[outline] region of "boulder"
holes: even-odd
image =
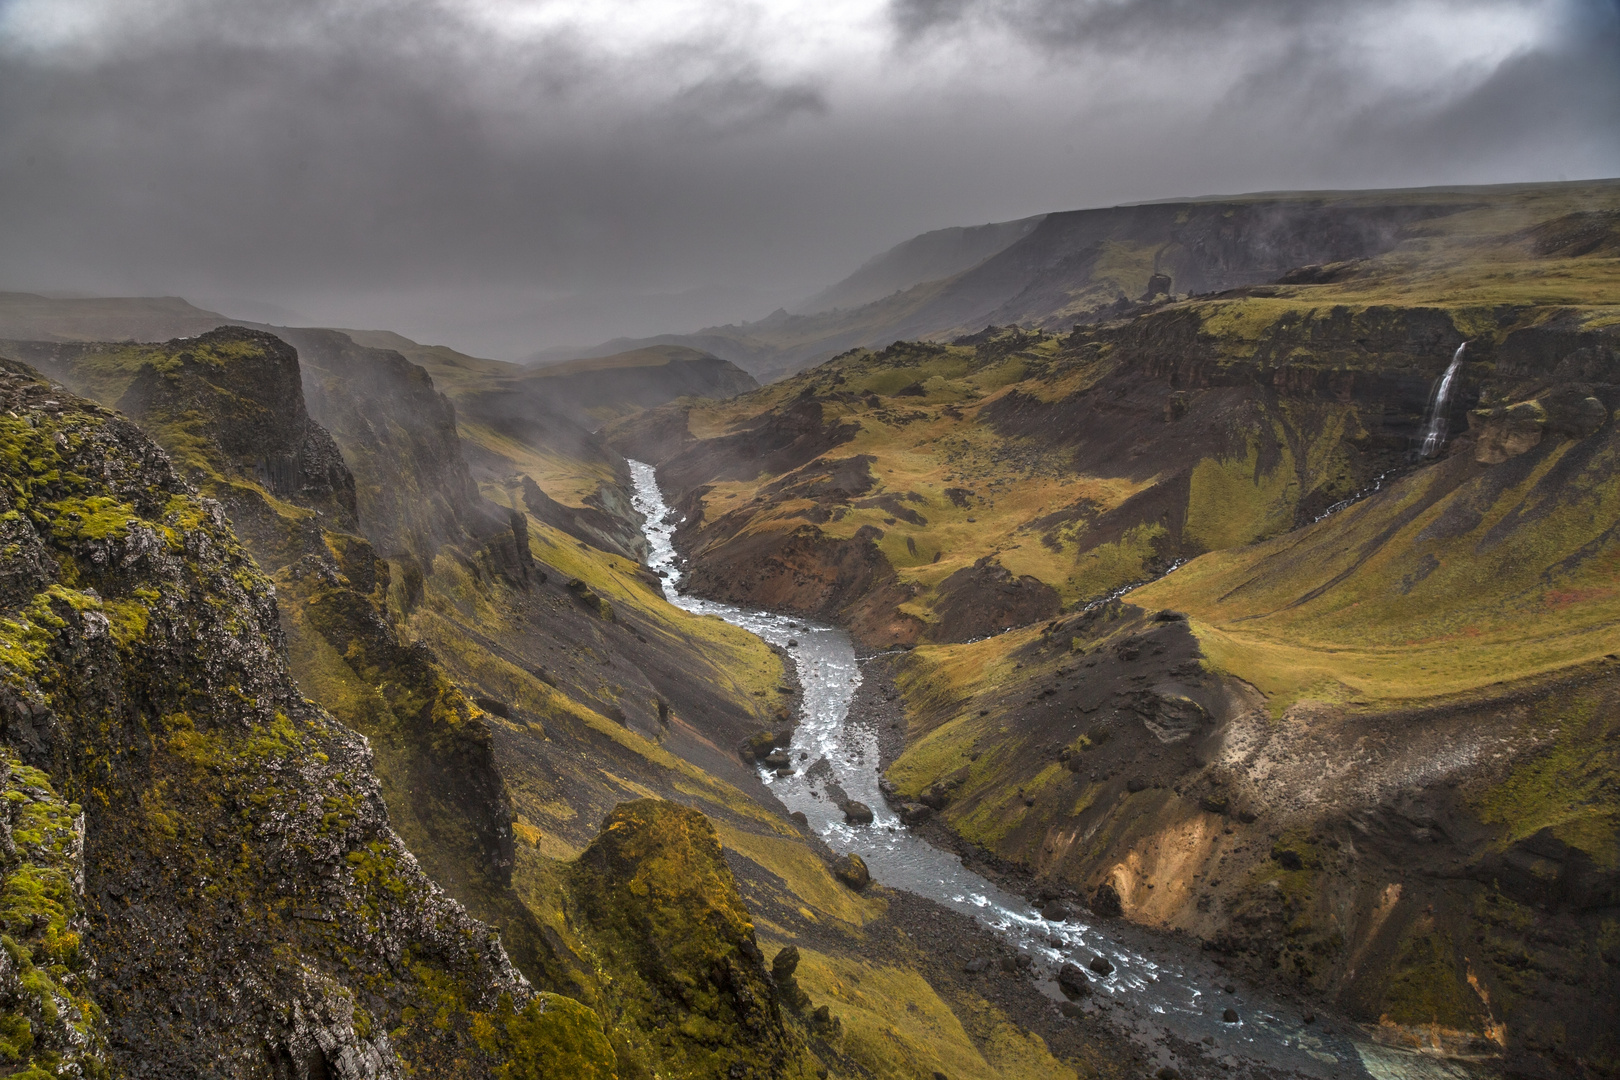
[[[1609,411],[1602,401],[1590,394],[1586,386],[1565,384],[1554,388],[1535,399],[1493,408],[1476,410],[1471,415],[1471,427],[1478,427],[1475,442],[1475,460],[1484,464],[1499,464],[1539,445],[1545,433],[1579,440],[1597,432],[1609,419]]]
[[[738,754],[745,763],[753,763],[762,759],[778,748],[785,747],[791,743],[793,732],[790,727],[775,731],[762,730],[747,738],[739,745]]]
[[[1228,1007],[1223,1010],[1222,1018],[1223,1022],[1230,1024],[1238,1023],[1240,1019],[1239,1015],[1235,1009]]]
[[[854,891],[861,892],[870,885],[870,873],[864,861],[858,854],[850,853],[837,858],[832,865],[832,873]]]
[[[1588,388],[1566,384],[1540,396],[1537,400],[1546,414],[1545,426],[1550,433],[1576,439],[1584,438],[1598,431],[1608,418],[1609,413],[1602,401],[1589,394]]]
[[[1111,883],[1105,882],[1098,886],[1093,895],[1090,906],[1093,913],[1102,917],[1120,917],[1123,913],[1122,902],[1118,892]]]
[[[1094,957],[1088,965],[1089,969],[1093,972],[1104,977],[1111,975],[1115,969],[1111,962],[1099,955]]]
[[[1523,402],[1505,409],[1480,410],[1471,415],[1479,429],[1475,442],[1475,461],[1484,464],[1500,464],[1537,446],[1543,438],[1545,413],[1536,402]]]
[[[1087,996],[1091,991],[1089,980],[1083,969],[1071,962],[1067,962],[1060,968],[1057,978],[1059,988],[1071,999]]]
[[[870,824],[875,819],[870,807],[865,804],[855,800],[846,800],[840,807],[844,814],[847,822],[851,824]]]
[[[964,972],[971,974],[978,974],[983,972],[989,968],[991,962],[984,958],[973,958],[966,962],[963,967]]]
[[[1070,917],[1071,913],[1067,905],[1058,900],[1051,900],[1041,910],[1041,917],[1050,922],[1064,922]]]
[[[906,802],[898,808],[899,817],[904,824],[911,825],[918,825],[928,820],[933,814],[932,808],[921,803]]]
[[[1299,853],[1293,850],[1284,848],[1276,848],[1271,853],[1272,858],[1285,870],[1294,871],[1303,869],[1303,861]]]
[[[792,978],[800,960],[799,952],[795,946],[789,945],[780,950],[772,960],[772,974],[775,979],[780,980]]]

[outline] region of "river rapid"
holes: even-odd
[[[963,866],[960,857],[940,849],[910,831],[889,808],[879,790],[879,746],[872,727],[851,721],[850,705],[862,680],[861,662],[849,633],[838,627],[696,597],[680,591],[681,570],[672,535],[682,522],[665,504],[653,466],[631,460],[635,509],[644,515],[649,567],[660,574],[668,602],[694,614],[718,616],[791,653],[803,691],[801,713],[790,749],[794,771],[786,777],[761,767],[760,780],[791,811],[802,811],[815,832],[836,852],[859,854],[878,883],[917,894],[974,918],[1003,937],[1011,949],[1031,954],[1042,991],[1057,1002],[1064,998],[1053,977],[1065,961],[1085,967],[1099,955],[1114,965],[1107,977],[1092,975],[1092,994],[1082,1002],[1087,1011],[1098,1011],[1150,1051],[1163,1057],[1162,1036],[1169,1034],[1204,1047],[1209,1059],[1241,1076],[1250,1070],[1318,1078],[1373,1077],[1377,1080],[1448,1080],[1471,1075],[1449,1062],[1379,1046],[1345,1023],[1303,1024],[1299,1009],[1245,985],[1188,946],[1118,920],[1094,925],[1083,912],[1061,923],[1046,920],[1027,902]],[[837,791],[872,808],[871,825],[846,824],[837,796]],[[1235,1024],[1221,1019],[1229,1007],[1240,1016]]]

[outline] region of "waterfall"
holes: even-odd
[[[1458,348],[1440,380],[1430,405],[1420,456],[1426,458],[1437,454],[1445,442],[1449,424],[1448,407],[1452,385],[1468,342],[1464,341]]]

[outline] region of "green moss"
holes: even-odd
[[[503,996],[494,1015],[480,1015],[471,1031],[484,1052],[501,1062],[493,1071],[497,1080],[552,1080],[563,1077],[585,1080],[617,1080],[617,1057],[604,1034],[599,1016],[581,1003],[554,993],[539,994],[521,1010],[515,1009],[509,996]]]
[[[1599,867],[1610,871],[1620,864],[1620,762],[1617,758],[1616,735],[1620,728],[1612,703],[1595,689],[1583,689],[1561,696],[1542,706],[1542,725],[1555,725],[1546,748],[1471,800],[1483,820],[1505,827],[1500,842],[1504,847],[1546,829],[1571,846],[1587,853]]]
[[[60,799],[44,772],[21,764],[9,750],[0,750],[0,773],[3,777],[4,814],[9,823],[4,841],[11,849],[0,889],[0,944],[9,958],[21,992],[0,1009],[0,1065],[8,1075],[64,1076],[58,1069],[77,1068],[80,1076],[106,1076],[103,1016],[89,992],[89,967],[82,952],[79,932],[82,916],[76,894],[74,852],[80,842],[79,808]]]
[[[1467,985],[1465,973],[1459,970],[1453,945],[1448,935],[1436,928],[1432,920],[1424,917],[1411,927],[1401,941],[1385,987],[1381,1004],[1383,1017],[1397,1024],[1414,1025],[1435,1024],[1455,1030],[1472,1030],[1479,1026],[1478,1000]]]
[[[1209,551],[1232,547],[1277,533],[1292,525],[1299,492],[1291,454],[1286,448],[1277,452],[1282,459],[1262,468],[1258,438],[1272,438],[1272,432],[1251,436],[1244,457],[1201,459],[1193,469],[1184,535],[1198,549]]]
[[[102,495],[85,498],[70,498],[45,505],[45,510],[51,514],[50,532],[52,539],[60,543],[69,541],[119,539],[126,535],[131,524],[139,519],[132,506]]]
[[[662,1075],[724,1077],[734,1066],[774,1075],[801,1052],[783,1026],[755,940],[753,922],[737,891],[714,828],[702,814],[676,804],[646,799],[620,805],[605,821],[603,831],[569,871],[572,925],[603,975],[604,994],[621,1020],[618,1029],[633,1053]]]

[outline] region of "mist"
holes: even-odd
[[[1327,3],[1243,0],[1215,5],[1184,0],[832,0],[822,3],[480,0],[0,0],[0,289],[111,295],[172,295],[286,312],[316,324],[386,328],[481,355],[516,359],[538,350],[759,317],[825,287],[880,250],[928,229],[1123,202],[1248,191],[1576,179],[1620,174],[1620,6],[1613,0],[1508,0]]]

